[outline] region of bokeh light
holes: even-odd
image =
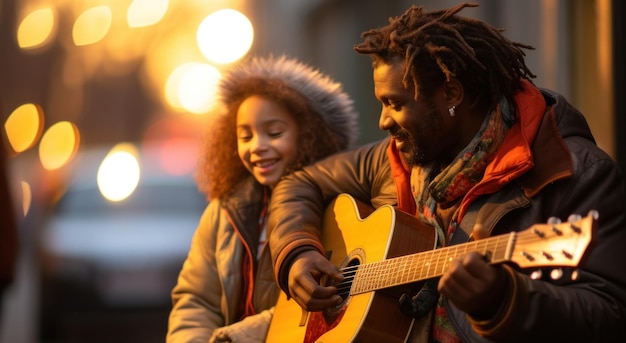
[[[172,78],[177,68],[190,61],[202,61],[203,57],[199,51],[188,48],[196,45],[194,35],[173,31],[162,37],[145,52],[145,59],[142,80],[151,90],[150,94],[152,94],[166,106],[178,110],[183,110],[176,95],[168,91],[169,83],[173,82]]]
[[[27,215],[30,209],[32,201],[32,191],[30,186],[28,182],[21,181],[22,199],[22,207],[24,218]]]
[[[127,14],[127,19],[129,27],[144,27],[156,24],[163,18],[168,9],[169,1],[167,0],[133,0],[129,7]]]
[[[201,114],[208,112],[214,104],[217,85],[221,75],[218,69],[208,64],[190,62],[180,66],[173,71],[167,81],[165,87],[165,96],[169,104],[174,108],[179,109],[183,109],[192,113]]]
[[[191,174],[197,163],[198,144],[193,140],[179,137],[166,140],[161,147],[160,164],[166,172],[172,175],[178,175]]]
[[[212,62],[222,64],[231,63],[243,57],[251,48],[254,37],[254,30],[250,21],[245,15],[238,11],[231,9],[222,9],[211,14],[204,19],[198,28],[197,35],[197,39],[198,45],[203,55]]]
[[[42,136],[39,147],[39,156],[42,166],[48,170],[54,170],[59,168],[71,161],[79,147],[80,137],[77,127],[72,123],[68,121],[61,121],[50,127]]]
[[[40,106],[30,103],[21,105],[10,114],[5,123],[5,129],[10,146],[16,153],[20,153],[32,147],[38,140],[43,130],[44,118],[43,112]]]
[[[75,21],[72,32],[73,41],[76,46],[81,46],[95,43],[103,39],[110,29],[112,20],[112,16],[111,9],[107,6],[97,6],[84,11]]]
[[[104,197],[110,201],[120,201],[125,199],[134,192],[139,182],[141,173],[138,160],[136,148],[132,145],[122,143],[113,148],[107,155],[99,166],[97,174],[97,182],[99,190]]]
[[[17,40],[19,48],[28,49],[32,49],[40,47],[44,45],[50,41],[55,29],[55,13],[52,8],[40,8],[40,9],[30,12],[22,21],[19,25],[17,32]]]

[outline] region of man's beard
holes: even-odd
[[[422,165],[426,163],[425,158],[423,151],[419,146],[412,135],[405,131],[399,134],[401,134],[405,140],[409,143],[410,151],[400,151],[406,163],[409,168],[415,165]]]

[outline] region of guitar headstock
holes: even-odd
[[[551,224],[536,224],[525,230],[517,232],[511,253],[510,260],[522,268],[535,268],[552,266],[577,267],[590,243],[597,224],[598,215],[597,211],[590,211],[588,215],[573,221]]]

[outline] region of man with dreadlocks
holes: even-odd
[[[525,64],[523,50],[531,47],[507,40],[499,30],[482,21],[459,16],[457,12],[477,4],[461,4],[449,9],[428,12],[415,5],[380,29],[363,32],[364,41],[354,47],[357,52],[373,57],[374,94],[382,105],[379,126],[390,133],[390,138],[329,157],[283,179],[275,188],[270,206],[269,239],[276,277],[282,290],[305,310],[318,311],[346,306],[336,284],[347,278],[326,257],[320,238],[323,211],[341,193],[349,193],[353,198],[377,208],[388,203],[434,227],[441,247],[524,230],[537,224],[554,223],[598,210],[597,228],[583,262],[574,268],[524,270],[515,265],[490,263],[489,253],[467,252],[450,260],[441,277],[397,296],[399,312],[416,319],[402,340],[415,342],[608,342],[626,336],[626,222],[624,178],[610,157],[598,147],[582,114],[555,92],[537,88],[530,80],[534,76]],[[368,331],[366,335],[355,334],[349,341],[387,341],[383,333]],[[377,318],[387,319],[384,313]]]

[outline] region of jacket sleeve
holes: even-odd
[[[513,273],[515,292],[502,312],[503,316],[480,322],[469,318],[475,330],[483,336],[498,342],[551,342],[556,341],[579,342],[612,342],[617,338],[626,336],[625,322],[626,318],[626,231],[624,178],[611,159],[602,153],[589,153],[593,149],[577,149],[570,141],[576,170],[573,177],[554,183],[545,195],[533,200],[532,206],[541,206],[547,215],[557,214],[565,221],[569,213],[585,215],[593,208],[599,211],[598,226],[586,255],[577,270],[566,270],[560,279],[553,280],[548,277],[540,280],[531,279],[526,273],[518,272]]]
[[[215,329],[225,325],[226,321],[222,313],[220,303],[222,296],[222,289],[219,279],[216,257],[216,229],[219,218],[220,205],[218,199],[210,202],[203,214],[193,238],[189,252],[180,272],[177,283],[172,291],[172,309],[169,316],[168,331],[166,341],[170,343],[179,342],[207,342]]]
[[[386,139],[353,150],[336,154],[289,175],[280,181],[272,193],[268,223],[269,241],[276,277],[280,287],[287,293],[287,276],[293,257],[304,250],[314,249],[324,252],[320,240],[320,231],[321,219],[326,206],[339,194],[348,193],[357,199],[375,207],[383,203],[393,203],[397,201],[394,182],[391,176],[386,151],[390,140]]]

